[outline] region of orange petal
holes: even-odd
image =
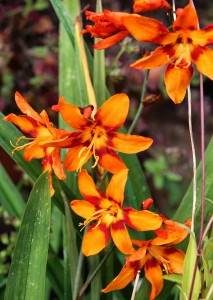
[[[122,31],[118,32],[118,33],[97,42],[94,46],[95,49],[99,50],[108,48],[116,44],[117,43],[118,43],[127,36],[129,35],[129,32],[127,31]]]
[[[104,197],[104,195],[96,186],[91,176],[90,176],[86,170],[83,170],[79,173],[78,178],[78,183],[80,192],[84,198],[86,198],[89,202],[97,205],[99,202],[101,197]]]
[[[134,63],[130,65],[132,68],[141,69],[149,69],[161,67],[169,62],[169,57],[171,57],[174,55],[174,51],[172,46],[161,46],[163,47],[159,47],[155,50],[149,55],[142,58],[138,60]]]
[[[195,46],[191,54],[191,57],[197,68],[199,72],[210,78],[212,81],[213,79],[213,63],[212,65],[213,57],[213,49],[211,49],[207,47]]]
[[[57,148],[52,148],[54,149],[52,153],[52,166],[56,176],[61,180],[65,179],[66,178],[66,174],[64,172],[63,167],[60,156],[60,150]],[[49,148],[46,149],[46,154],[48,150],[49,152]]]
[[[136,276],[138,271],[141,270],[141,266],[139,261],[134,262],[130,263],[127,262],[118,275],[107,287],[102,290],[102,292],[106,293],[115,290],[117,290],[125,288]]]
[[[166,72],[165,73],[165,78],[164,78],[166,86],[166,89],[169,96],[175,104],[178,104],[182,102],[185,96],[187,88],[190,83],[191,78],[193,74],[193,69],[191,65],[187,68],[183,68],[175,67],[174,65],[170,64],[167,68]]]
[[[191,32],[190,31],[190,35],[192,39],[194,44],[201,46],[205,46],[213,43],[213,24],[211,24],[206,27],[202,29],[198,30],[195,30]]]
[[[109,228],[103,223],[101,223],[98,227],[96,223],[89,227],[83,239],[82,246],[82,251],[85,256],[94,255],[98,253],[106,247],[110,239],[110,235]]]
[[[125,222],[128,226],[137,230],[144,231],[153,230],[158,228],[161,226],[162,222],[163,221],[161,216],[152,212],[145,210],[138,211],[134,209],[129,207],[125,207],[124,209],[123,207],[124,220]]]
[[[186,6],[185,6],[177,16],[177,19],[174,21],[173,26],[172,25],[174,31],[185,30],[196,30],[198,25],[198,17],[196,11],[192,5],[190,4]]]
[[[178,249],[172,248],[165,248],[164,250],[163,257],[167,260],[169,261],[169,264],[170,270],[168,270],[172,273],[181,274],[183,273],[183,266],[185,255],[186,254],[182,251]]]
[[[160,293],[163,287],[163,283],[162,270],[159,264],[156,259],[149,255],[147,255],[145,266],[145,277],[148,279],[152,286],[151,294],[149,299],[152,300]]]
[[[35,120],[30,117],[26,116],[18,116],[14,114],[10,114],[2,119],[5,121],[11,122],[13,123],[21,129],[22,131],[27,133],[34,137],[36,137],[38,133],[38,128],[44,126],[40,123],[39,123]]]
[[[109,147],[114,149],[117,151],[130,154],[135,153],[142,151],[143,151],[149,148],[153,142],[154,141],[150,138],[148,138],[141,136],[131,135],[129,134],[115,133],[110,141],[109,146]]]
[[[102,147],[98,149],[96,149],[96,154],[99,158],[98,162],[102,167],[108,171],[113,174],[115,174],[124,169],[127,169],[126,165],[123,162],[119,157],[114,151],[107,147]]]
[[[125,94],[116,94],[108,99],[98,110],[94,117],[97,124],[98,125],[102,126],[108,131],[115,131],[120,128],[123,124],[127,116],[129,108],[129,99],[127,95]]]
[[[141,12],[145,12],[154,10],[159,9],[165,7],[167,9],[171,9],[171,6],[167,1],[163,0],[134,0],[133,12],[134,11],[136,13]]]
[[[70,206],[71,208],[75,213],[83,218],[87,219],[88,218],[96,211],[95,206],[89,202],[85,200],[74,200],[70,202]]]
[[[70,104],[69,104],[65,101],[64,97],[60,97],[59,102],[59,110],[64,120],[68,125],[77,130],[81,130],[85,128],[87,126],[91,126],[93,123],[93,121],[84,118],[80,111],[80,110],[77,106]]]
[[[169,31],[161,22],[156,20],[156,19],[146,17],[134,14],[131,15],[122,17],[122,22],[123,24],[135,39],[141,42],[153,42],[157,44],[161,44],[161,40]]]
[[[141,241],[140,246],[141,247],[134,252],[134,253],[127,257],[127,261],[132,262],[137,260],[141,260],[144,259],[144,258],[146,254],[148,243],[145,241]],[[132,242],[134,244],[136,244],[133,239]]]
[[[111,199],[112,199],[116,202],[121,206],[122,206],[124,198],[124,192],[128,174],[128,169],[125,169],[120,171],[112,177],[106,190],[106,198]]]
[[[19,92],[16,92],[15,95],[15,100],[17,105],[22,112],[23,113],[37,121],[41,123],[43,123],[43,121],[41,117],[39,115],[27,102],[21,95]]]
[[[35,158],[35,159],[39,159],[44,157],[45,156],[45,152],[44,149],[37,144],[33,144],[33,145],[28,146],[24,149],[23,156],[26,161],[30,161]]]
[[[79,166],[81,158],[79,155],[80,151],[84,148],[84,145],[78,145],[78,146],[70,148],[68,152],[64,161],[64,165],[65,169],[69,171],[73,171],[79,169]],[[91,158],[92,154],[92,152],[90,152],[84,159],[83,165]]]
[[[110,228],[111,230],[111,235],[114,242],[116,246],[122,253],[126,254],[130,254],[134,252],[135,251],[132,245],[132,243],[128,232],[126,228],[126,227],[122,221],[116,221],[112,223]]]

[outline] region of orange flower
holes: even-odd
[[[128,30],[124,27],[121,21],[121,17],[124,16],[128,15],[128,13],[114,12],[113,12],[109,10],[104,10],[104,11],[100,13],[96,13],[91,11],[85,11],[86,18],[91,21],[95,23],[94,25],[88,25],[85,27],[87,28],[82,30],[82,34],[89,33],[94,37],[103,39],[95,44],[94,47],[96,49],[104,49],[110,47],[119,42],[127,36],[129,35],[129,34]]]
[[[151,240],[145,241],[136,240],[132,240],[133,244],[137,245],[139,247],[133,254],[126,258],[126,263],[119,274],[106,288],[101,291],[105,293],[114,290],[118,290],[123,288],[127,286],[136,276],[138,271],[140,271],[144,266],[145,276],[150,282],[152,287],[150,296],[150,300],[154,299],[161,291],[163,287],[163,273],[162,268],[167,274],[171,273],[182,274],[183,270],[183,265],[185,254],[184,252],[170,246],[180,242],[188,236],[188,231],[179,226],[174,222],[170,220],[164,221],[165,230],[162,229],[158,231],[161,232],[161,235]],[[185,224],[186,226],[190,227],[191,221],[187,220]],[[163,231],[164,233],[162,238],[161,236]]]
[[[165,75],[165,81],[167,92],[171,99],[177,104],[182,102],[193,73],[192,62],[196,65],[197,69],[212,80],[213,78],[213,49],[208,48],[207,45],[213,43],[213,24],[210,25],[200,30],[197,30],[198,22],[198,16],[193,6],[189,4],[178,13],[177,17],[172,26],[174,32],[171,32],[160,22],[154,19],[136,15],[130,15],[122,18],[122,22],[129,32],[138,40],[142,42],[153,42],[162,45],[155,50],[151,54],[140,59],[131,65],[131,67],[139,69],[150,69],[159,67],[169,63]]]
[[[144,210],[138,211],[130,207],[122,208],[124,197],[124,193],[125,185],[127,180],[128,170],[124,169],[112,177],[112,178],[106,190],[106,195],[96,187],[92,179],[88,174],[86,170],[82,170],[79,174],[79,189],[82,195],[87,200],[77,200],[71,201],[70,205],[73,211],[80,216],[86,219],[81,225],[86,226],[91,222],[95,221],[88,229],[83,239],[82,248],[83,253],[87,256],[96,254],[106,247],[110,239],[110,234],[116,246],[122,253],[129,254],[134,252],[130,238],[127,230],[126,225],[136,230],[144,231],[156,229],[160,227],[162,223],[162,217],[154,213]]]
[[[59,142],[65,140],[70,133],[66,131],[54,128],[52,123],[50,122],[47,114],[44,110],[39,114],[35,111],[32,108],[27,102],[20,94],[21,93],[15,92],[15,98],[16,104],[24,115],[18,116],[12,113],[5,117],[4,116],[4,120],[14,123],[17,126],[24,132],[30,135],[33,138],[28,138],[24,136],[18,139],[17,144],[18,144],[20,140],[30,140],[30,142],[20,146],[16,146],[12,151],[20,150],[24,149],[23,156],[26,161],[30,161],[34,158],[38,159],[43,158],[42,162],[43,172],[48,170],[49,174],[49,180],[51,195],[55,194],[52,185],[52,169],[58,178],[62,180],[66,177],[61,163],[59,149],[57,148],[44,146],[51,141],[56,140]]]
[[[171,8],[171,6],[167,1],[163,0],[134,0],[134,2],[133,9],[135,13],[142,12],[150,11],[162,8],[164,8],[169,11]]]
[[[113,150],[125,153],[136,153],[145,150],[150,147],[153,141],[151,138],[147,138],[140,136],[119,133],[115,131],[121,127],[126,119],[129,108],[129,99],[127,95],[123,94],[117,94],[108,99],[97,111],[93,120],[83,116],[79,107],[66,103],[63,97],[60,98],[57,110],[60,112],[65,122],[78,131],[71,134],[70,140],[65,141],[65,146],[70,148],[65,158],[64,165],[68,171],[81,170],[82,166],[93,156],[95,160],[94,167],[98,164],[111,173],[116,173],[122,169],[126,168],[124,163]]]

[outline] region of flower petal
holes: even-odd
[[[124,192],[128,174],[128,169],[125,169],[120,171],[111,178],[111,181],[110,181],[106,190],[106,198],[111,199],[116,202],[121,206],[122,206],[124,198]]]
[[[64,120],[68,125],[77,130],[82,130],[87,126],[89,126],[93,125],[93,121],[84,118],[80,111],[79,107],[75,106],[76,105],[69,104],[65,101],[64,97],[60,97],[59,102],[59,110]]]
[[[211,24],[207,26],[206,27],[199,30],[195,30],[191,32],[190,31],[190,35],[194,43],[195,44],[201,46],[205,46],[213,43],[213,24]]]
[[[57,148],[53,148],[52,151],[52,167],[56,176],[61,180],[65,179],[66,178],[66,174],[64,172],[62,163],[60,157],[60,150]],[[46,154],[48,150],[49,152],[49,146],[46,150]]]
[[[21,95],[19,92],[16,92],[15,95],[15,100],[17,105],[21,111],[23,113],[37,121],[41,123],[43,123],[43,121],[41,117],[39,115],[27,102]]]
[[[81,158],[79,155],[79,154],[84,147],[84,145],[78,145],[78,146],[70,148],[66,155],[66,157],[64,161],[64,165],[65,169],[69,171],[73,171],[78,169],[83,165],[91,158],[92,154],[91,150],[85,158],[84,156],[84,161],[82,165],[80,164],[81,160]]]
[[[79,173],[78,178],[78,184],[80,192],[84,198],[86,198],[89,202],[93,204],[98,205],[99,201],[101,201],[100,197],[104,197],[104,195],[96,186],[91,176],[90,176],[86,170],[83,170]]]
[[[135,251],[134,253],[127,257],[127,261],[132,262],[137,260],[141,260],[145,257],[148,245],[147,241],[139,241],[141,242],[140,244],[140,248]],[[136,240],[132,240],[133,245],[138,243],[134,241]]]
[[[174,31],[185,30],[196,30],[198,25],[198,17],[195,8],[190,4],[189,4],[183,8],[177,15],[177,17],[175,21],[173,22],[173,26],[172,26]]]
[[[152,212],[145,210],[138,211],[130,207],[125,207],[124,209],[123,207],[124,221],[124,222],[130,227],[137,230],[144,231],[153,230],[159,228],[161,225],[163,220],[161,216]]]
[[[138,271],[141,270],[142,266],[141,266],[139,261],[134,261],[136,262],[130,262],[132,263],[127,262],[118,275],[108,286],[101,291],[105,293],[115,290],[117,290],[125,288],[136,276]]]
[[[151,294],[149,299],[152,300],[160,293],[163,287],[163,283],[162,270],[157,260],[148,254],[147,257],[144,270],[145,270],[145,277],[148,279],[152,286]]]
[[[171,10],[171,6],[167,1],[163,0],[134,0],[133,12],[134,11],[136,13],[141,12],[145,12],[154,10],[159,9],[164,7],[169,10],[170,8]]]
[[[111,148],[115,149],[117,151],[130,154],[135,153],[142,151],[143,151],[149,148],[153,142],[154,141],[150,138],[148,138],[141,136],[127,134],[123,134],[118,132],[113,135],[108,146]]]
[[[118,94],[114,95],[107,100],[98,110],[94,117],[97,124],[98,125],[102,126],[108,131],[115,131],[119,129],[123,124],[127,116],[129,108],[129,99],[127,95],[122,93],[123,94]]]
[[[104,39],[97,42],[93,47],[98,50],[105,49],[110,47],[116,44],[117,43],[118,43],[127,36],[129,35],[129,32],[127,31],[121,31],[117,33]]]
[[[31,161],[33,159],[39,159],[44,157],[45,155],[45,153],[44,148],[41,147],[37,144],[33,144],[28,146],[24,149],[23,156],[26,161]]]
[[[82,251],[85,256],[94,255],[98,253],[106,247],[110,239],[110,235],[109,228],[103,223],[101,223],[98,227],[96,223],[89,227],[83,239],[82,246]]]
[[[161,40],[169,31],[161,22],[156,20],[157,19],[142,16],[134,14],[131,15],[122,17],[122,22],[123,24],[135,39],[141,42],[153,42],[157,44],[161,44]]]
[[[174,54],[174,51],[172,46],[167,45],[165,46],[159,47],[155,50],[149,55],[142,58],[130,65],[132,68],[141,69],[149,69],[161,67],[169,62],[169,55],[171,58]]]
[[[74,200],[70,202],[70,206],[71,208],[75,213],[83,218],[87,219],[88,218],[96,211],[95,206],[89,202],[85,200]]]
[[[96,150],[96,154],[99,158],[98,163],[105,169],[109,172],[113,174],[115,174],[124,169],[127,169],[126,165],[123,162],[120,158],[114,151],[107,147],[101,147],[97,149]]]
[[[178,249],[172,248],[164,248],[164,250],[163,257],[167,260],[169,261],[169,265],[170,269],[169,271],[172,273],[181,274],[183,273],[183,266],[185,255],[186,254],[182,251]]]
[[[191,78],[193,74],[193,69],[191,65],[187,68],[182,68],[176,67],[172,64],[170,64],[167,68],[166,72],[165,73],[165,79],[166,89],[169,96],[175,104],[180,104],[183,100],[185,96],[187,88],[190,83]]]
[[[191,54],[191,57],[197,68],[199,72],[200,72],[211,79],[212,81],[213,79],[213,63],[212,65],[213,57],[213,49],[211,49],[207,47],[195,46]]]
[[[116,221],[112,223],[110,228],[111,230],[111,234],[113,241],[118,249],[123,253],[126,254],[130,254],[135,252],[135,249],[133,248],[131,240],[128,232],[125,225],[122,221]]]

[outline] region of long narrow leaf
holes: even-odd
[[[49,190],[48,177],[46,173],[44,173],[38,178],[30,195],[23,218],[12,261],[9,273],[5,296],[5,300],[33,300],[44,299],[45,295],[45,284],[46,268],[49,240],[51,203]]]

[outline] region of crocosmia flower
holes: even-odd
[[[58,142],[63,141],[67,138],[70,133],[66,131],[59,129],[54,128],[52,123],[50,122],[47,114],[44,110],[39,114],[34,110],[20,94],[21,93],[15,92],[15,98],[16,104],[24,115],[18,116],[12,113],[5,117],[3,120],[11,122],[18,126],[22,131],[31,136],[31,137],[22,136],[17,142],[17,146],[13,149],[13,153],[15,151],[24,149],[23,156],[26,161],[30,161],[34,158],[38,159],[42,158],[42,164],[43,172],[48,171],[49,173],[49,180],[51,195],[53,195],[54,191],[52,184],[52,169],[60,180],[65,179],[66,176],[63,170],[63,167],[60,158],[59,148],[49,147],[45,145],[49,143],[54,140],[57,140]],[[21,140],[30,141],[22,145],[18,146],[18,144]]]
[[[64,121],[76,130],[65,143],[64,146],[70,148],[64,161],[64,166],[68,171],[81,170],[82,166],[93,156],[95,161],[93,167],[98,164],[111,173],[116,173],[122,169],[127,168],[115,151],[126,153],[136,153],[145,150],[151,146],[153,139],[140,136],[125,134],[116,131],[122,126],[127,116],[129,108],[129,99],[127,95],[123,94],[117,94],[108,99],[97,111],[94,116],[94,120],[86,117],[81,113],[82,109],[74,105],[67,103],[63,97],[60,98],[58,106],[54,109],[60,112]],[[60,142],[58,146],[62,145]]]
[[[113,12],[109,10],[104,10],[104,11],[100,13],[96,13],[91,11],[85,11],[86,18],[91,21],[95,23],[94,25],[88,25],[85,27],[87,28],[82,30],[82,34],[89,33],[94,37],[103,39],[95,44],[94,47],[96,49],[104,49],[110,47],[119,42],[127,36],[129,35],[129,34],[128,30],[124,27],[121,21],[121,17],[128,15],[128,13],[114,12]]]
[[[167,1],[163,0],[134,0],[134,2],[133,9],[135,13],[150,11],[162,8],[166,8],[164,9],[169,10],[171,9],[171,6]]]
[[[144,266],[145,276],[151,285],[151,289],[150,300],[154,299],[161,291],[163,287],[163,271],[167,274],[183,274],[183,265],[185,256],[184,252],[171,246],[182,241],[188,235],[188,231],[179,226],[174,221],[169,220],[164,222],[165,229],[159,230],[159,236],[151,240],[146,241],[138,240],[132,240],[132,243],[139,248],[131,255],[126,258],[126,264],[118,275],[106,288],[101,291],[104,293],[125,288],[136,276],[138,271],[140,271]],[[190,227],[190,219],[184,224]]]
[[[122,22],[129,32],[138,40],[142,42],[151,42],[162,45],[148,55],[143,57],[130,66],[137,69],[150,69],[159,67],[169,63],[165,73],[165,81],[167,92],[170,98],[177,104],[182,102],[186,93],[186,90],[190,82],[193,72],[192,62],[196,65],[198,71],[213,80],[213,49],[206,46],[213,43],[213,24],[210,25],[200,30],[197,29],[198,25],[198,16],[193,6],[190,4],[177,13],[177,18],[174,22],[172,27],[173,31],[171,32],[160,22],[151,18],[147,18],[137,15],[130,15],[122,18]]]
[[[134,253],[134,249],[130,237],[126,228],[126,225],[136,230],[144,231],[158,229],[162,223],[162,217],[154,213],[144,210],[138,211],[130,207],[123,208],[122,206],[124,199],[124,193],[125,185],[127,180],[128,170],[124,169],[113,176],[106,190],[106,195],[96,187],[91,177],[86,170],[82,170],[79,174],[79,189],[82,195],[87,200],[75,200],[70,202],[71,209],[80,216],[86,219],[81,225],[84,227],[90,223],[93,222],[88,229],[83,239],[82,248],[83,253],[87,256],[96,254],[106,247],[109,241],[111,236],[117,248],[122,252],[126,254]]]

